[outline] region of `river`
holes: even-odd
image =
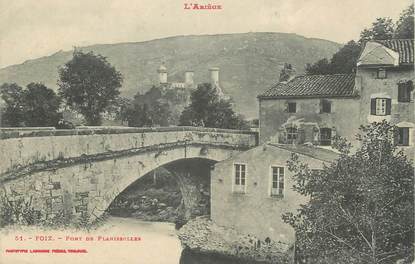
[[[71,264],[92,264],[96,263],[103,264],[228,264],[240,264],[244,262],[212,255],[205,255],[197,254],[188,250],[183,250],[173,223],[159,222],[149,222],[136,219],[110,216],[98,227],[88,232],[82,232],[68,229],[56,230],[50,230],[35,226],[26,227],[22,226],[0,229],[0,264],[44,264],[48,263]],[[101,238],[110,238],[112,237],[135,237],[137,241],[109,241]],[[68,251],[86,251],[81,253]],[[47,253],[38,251],[50,251]],[[28,252],[19,252],[24,250]]]
[[[173,223],[159,222],[149,222],[131,218],[109,217],[104,226],[96,231],[101,231],[105,230],[111,233],[115,230],[120,233],[124,233],[133,231],[139,233],[143,240],[142,243],[134,254],[142,261],[137,263],[159,264],[157,263],[174,264],[241,264],[242,262],[237,260],[233,260],[214,255],[208,255],[198,254],[187,250],[183,250],[176,233],[175,226]]]

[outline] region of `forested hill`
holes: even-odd
[[[205,82],[209,80],[208,68],[213,66],[220,67],[220,78],[222,90],[233,97],[235,104],[235,110],[249,117],[257,117],[257,107],[256,96],[278,80],[279,72],[286,61],[296,67],[298,73],[303,73],[305,64],[314,62],[325,57],[330,57],[340,48],[340,44],[329,41],[318,39],[306,38],[295,34],[277,33],[242,33],[240,34],[207,35],[193,36],[180,36],[133,43],[107,44],[82,47],[83,51],[93,51],[107,57],[109,62],[115,66],[124,76],[122,95],[128,97],[133,97],[138,91],[143,92],[151,88],[152,84],[158,83],[157,69],[163,61],[166,65],[169,73],[169,81],[183,81],[184,70],[194,70],[195,83]],[[15,82],[23,86],[31,82],[42,82],[51,88],[57,89],[58,67],[72,58],[72,51],[61,51],[52,55],[32,60],[19,64],[0,69],[0,84],[6,82]]]

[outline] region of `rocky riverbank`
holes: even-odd
[[[206,254],[216,254],[232,258],[237,258],[249,264],[251,260],[257,263],[292,263],[293,257],[293,246],[276,241],[272,241],[268,239],[265,241],[251,235],[241,234],[232,229],[227,229],[216,225],[205,216],[198,217],[190,221],[180,229],[178,235],[183,247],[199,253]]]

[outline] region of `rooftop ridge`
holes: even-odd
[[[258,98],[275,97],[308,97],[312,96],[323,97],[337,97],[352,96],[354,95],[355,73],[338,73],[334,74],[314,75],[304,75],[298,76],[287,82],[280,82],[275,84],[270,88],[258,96]]]

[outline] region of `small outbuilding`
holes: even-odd
[[[294,184],[293,173],[288,169],[287,161],[291,159],[293,153],[298,154],[300,161],[308,164],[311,169],[321,169],[324,163],[330,163],[339,156],[333,151],[316,147],[303,145],[264,144],[216,164],[211,174],[211,218],[217,225],[234,229],[242,233],[254,235],[264,240],[280,241],[289,244],[294,244],[295,236],[293,228],[282,220],[282,214],[296,211],[300,205],[307,202],[307,197],[302,196],[291,188]]]

